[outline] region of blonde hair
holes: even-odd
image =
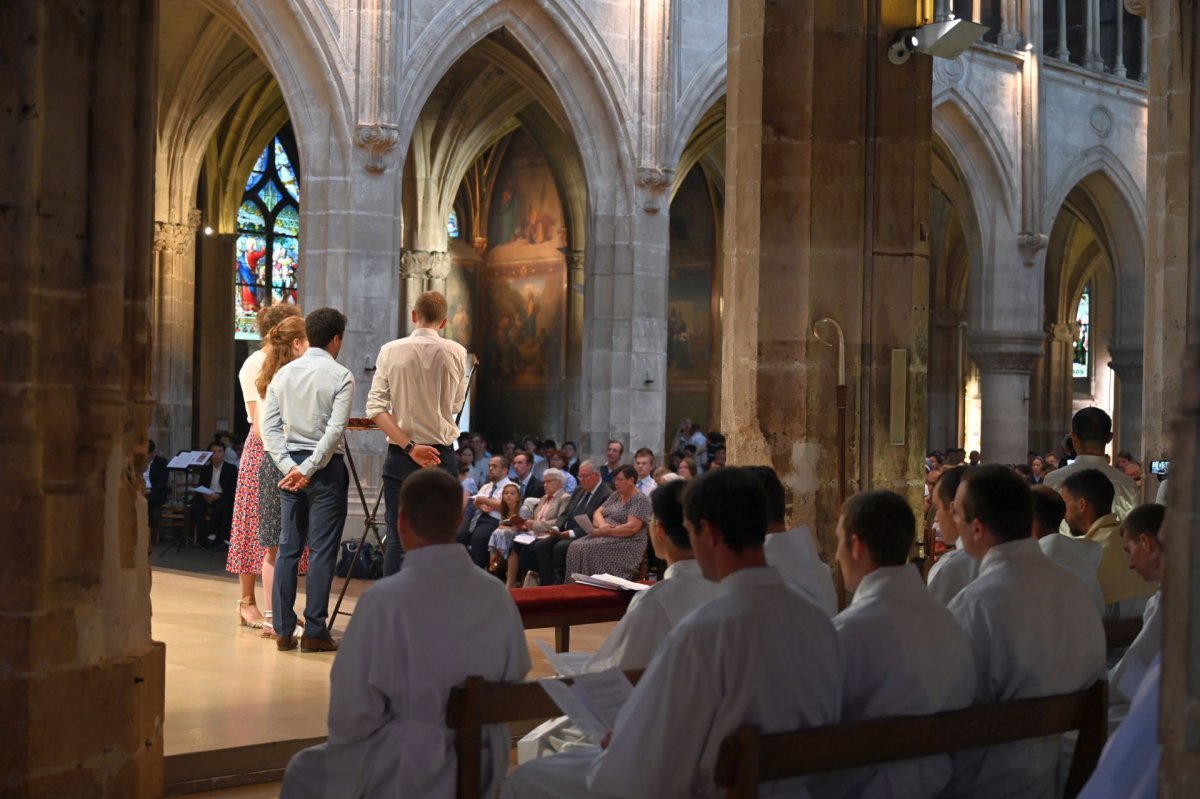
[[[303,316],[298,306],[285,303],[278,302],[261,308],[256,315],[256,322],[260,337],[266,341],[271,330],[286,318]]]
[[[265,349],[267,353],[266,359],[260,371],[255,385],[260,397],[265,396],[268,386],[278,370],[295,358],[293,346],[295,341],[307,339],[304,318],[297,316],[293,316],[285,319],[272,328],[266,339]]]

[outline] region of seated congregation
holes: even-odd
[[[821,563],[808,528],[785,530],[783,487],[769,467],[728,467],[709,471],[693,480],[667,482],[637,502],[635,477],[615,474],[616,490],[599,499],[600,475],[585,462],[579,469],[580,488],[553,504],[556,511],[588,508],[594,527],[609,526],[612,550],[571,556],[571,537],[539,539],[517,551],[501,525],[523,529],[502,491],[480,490],[470,523],[463,525],[462,487],[442,470],[423,469],[403,483],[399,519],[405,566],[364,593],[332,668],[328,742],[297,754],[285,773],[283,797],[388,796],[627,797],[717,796],[722,744],[747,724],[769,734],[896,717],[922,717],[978,705],[1068,694],[1112,682],[1111,701],[1132,706],[1130,722],[1144,723],[1161,640],[1155,583],[1162,570],[1161,505],[1136,507],[1099,544],[1102,553],[1057,557],[1052,552],[1084,537],[1046,546],[1063,519],[1085,534],[1107,515],[1104,490],[1082,484],[1064,487],[1060,503],[1039,501],[1027,483],[1008,466],[979,466],[943,475],[934,499],[944,531],[974,566],[962,569],[953,592],[935,590],[934,572],[927,585],[911,558],[918,523],[906,499],[887,491],[866,491],[848,499],[837,522],[837,565],[853,598],[839,614],[830,570]],[[486,572],[489,551],[507,544],[507,564],[528,558],[531,571],[569,569],[575,558],[620,558],[620,544],[639,534],[667,564],[661,579],[637,595],[607,641],[583,668],[585,672],[644,670],[601,741],[561,719],[548,721],[520,742],[520,766],[508,774],[509,738],[504,725],[485,725],[476,785],[458,785],[455,731],[446,723],[450,693],[473,677],[497,684],[524,680],[531,665],[520,616],[504,585]],[[965,750],[948,739],[933,755],[765,784],[763,795],[831,797],[1050,797],[1062,794],[1066,768],[1058,735]],[[1151,595],[1141,634],[1110,673],[1102,615],[1128,609],[1126,594],[1108,585],[1101,563],[1114,546]],[[1129,773],[1119,730],[1096,773]],[[1100,597],[1069,558],[1097,564]],[[500,456],[489,463],[489,489],[506,479],[507,463]],[[524,519],[534,531],[551,517],[535,508]],[[1096,778],[1082,795],[1114,796]],[[564,492],[557,484],[544,490],[551,499]]]

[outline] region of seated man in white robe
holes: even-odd
[[[1063,579],[1063,571],[1046,557],[1031,536],[1032,498],[1026,481],[1006,466],[972,467],[964,476],[955,496],[955,515],[966,552],[981,562],[979,576],[955,596],[948,607],[970,640],[976,664],[977,703],[1049,696],[1082,690],[1105,676],[1105,632],[1085,586],[1077,579]],[[944,795],[988,799],[1007,797],[1030,799],[1055,795],[1059,737],[953,753],[954,774]]]
[[[1032,537],[1037,540],[1042,551],[1052,562],[1076,576],[1087,587],[1099,615],[1103,617],[1105,611],[1104,598],[1097,575],[1104,548],[1097,542],[1062,534],[1060,530],[1066,511],[1066,505],[1059,493],[1053,489],[1043,485],[1032,486],[1033,510]]]
[[[1141,630],[1122,658],[1109,672],[1109,696],[1114,708],[1110,709],[1110,724],[1121,721],[1152,661],[1160,654],[1162,645],[1162,621],[1160,611],[1161,589],[1147,601]],[[1158,584],[1162,576],[1164,552],[1161,531],[1165,517],[1165,509],[1162,505],[1148,504],[1136,507],[1122,522],[1122,534],[1130,568],[1150,583]]]
[[[401,489],[398,534],[406,555],[401,571],[376,583],[359,600],[332,668],[327,743],[301,751],[288,763],[281,797],[372,797],[385,796],[454,797],[457,780],[453,732],[444,724],[449,691],[474,674],[493,681],[522,680],[531,664],[519,614],[510,594],[494,577],[474,566],[464,547],[455,543],[455,533],[461,519],[462,491],[458,481],[440,469],[421,469],[408,478]],[[489,790],[505,773],[509,743],[504,726],[488,729],[485,746],[482,790]]]
[[[898,716],[923,715],[970,706],[975,696],[975,666],[969,641],[950,612],[929,594],[916,567],[908,563],[916,532],[916,519],[906,499],[888,490],[857,493],[846,502],[837,529],[837,558],[848,590],[855,592],[851,604],[834,618],[843,657],[842,723]],[[952,769],[948,754],[830,775],[812,793],[822,797],[877,797],[881,799],[921,798],[937,796],[950,780]]]
[[[768,564],[778,570],[790,587],[821,608],[831,617],[837,612],[838,606],[835,586],[831,569],[820,559],[810,528],[804,524],[788,530],[785,520],[786,504],[783,486],[774,470],[764,466],[751,466],[746,469],[756,476],[764,486],[768,499],[768,534],[763,548]]]
[[[683,514],[683,495],[687,488],[686,481],[676,480],[660,486],[650,497],[654,513],[650,523],[650,538],[656,553],[668,563],[663,579],[647,590],[635,593],[624,616],[586,666],[586,671],[600,671],[614,667],[625,671],[647,667],[663,639],[684,617],[719,594],[719,585],[704,577],[691,549]],[[587,743],[585,738],[564,717],[546,722],[522,738],[518,745],[519,761],[523,762]]]
[[[960,546],[960,534],[954,516],[954,498],[966,466],[945,469],[934,487],[932,499],[935,512],[935,522],[940,532],[943,543],[948,547],[955,547],[945,552],[934,564],[930,570],[927,579],[928,590],[935,599],[946,606],[961,589],[971,582],[978,575],[978,561],[968,555]]]
[[[1161,655],[1153,660],[1136,691],[1127,716],[1108,740],[1096,767],[1077,799],[1157,799],[1157,779],[1162,751],[1159,741],[1159,715],[1161,684]]]
[[[619,714],[606,747],[575,750],[521,765],[504,786],[505,797],[678,797],[715,795],[713,771],[721,742],[743,724],[758,725],[767,733],[833,724],[839,719],[842,666],[836,634],[825,613],[790,589],[776,570],[766,565],[762,548],[767,526],[766,494],[758,480],[744,469],[726,467],[706,473],[691,483],[685,498],[686,526],[695,556],[705,577],[720,582],[720,595],[693,612],[669,634]],[[805,786],[787,785],[791,796],[808,796]]]

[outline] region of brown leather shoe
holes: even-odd
[[[314,637],[302,636],[300,639],[300,648],[302,652],[332,652],[337,651],[338,645],[330,636],[318,637]]]
[[[293,636],[279,636],[274,639],[278,650],[283,651],[287,651],[296,648],[296,642]]]

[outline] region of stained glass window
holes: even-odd
[[[299,264],[298,260],[299,210],[300,187],[294,147],[285,128],[264,149],[246,181],[242,202],[237,211],[237,238],[234,269],[235,339],[257,340],[256,315],[260,308],[278,302],[297,303]]]
[[[1090,285],[1084,287],[1076,312],[1077,333],[1074,343],[1074,352],[1072,370],[1073,378],[1088,378],[1090,374]]]
[[[456,211],[452,210],[448,216],[447,227],[448,237],[452,239],[460,237],[460,230],[458,217]]]

